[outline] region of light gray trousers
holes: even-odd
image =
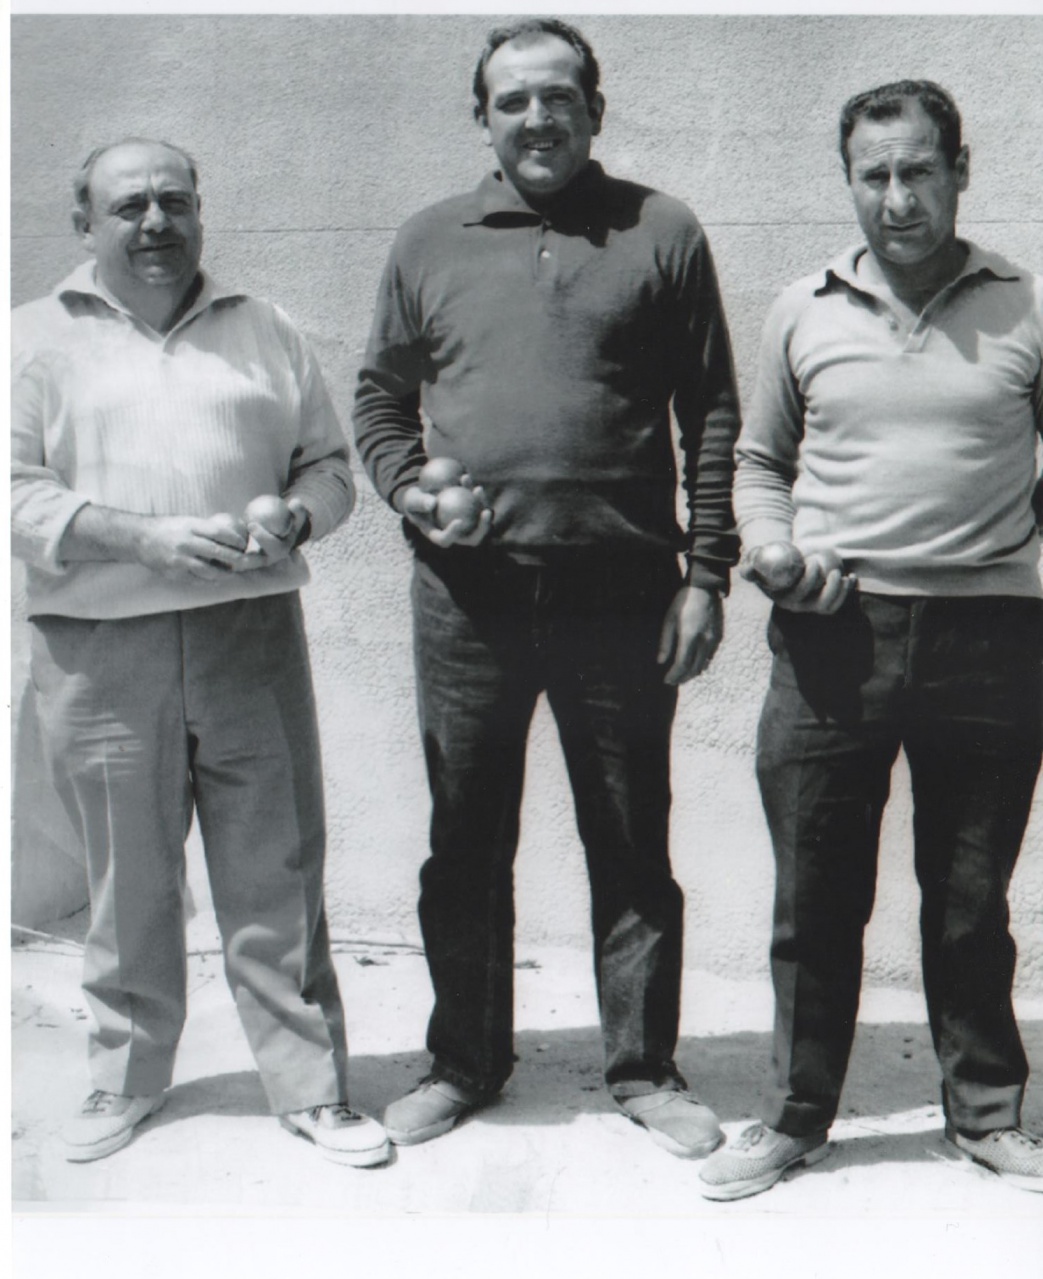
[[[229,983],[273,1113],[284,1113],[347,1098],[346,1049],[342,1008],[329,948],[323,898],[325,831],[320,753],[311,678],[299,597],[295,592],[183,611],[108,621],[39,617],[33,620],[32,669],[45,745],[58,791],[86,850],[92,920],[86,943],[84,989],[97,1024],[89,1036],[93,1086],[119,1094],[148,1095],[168,1087],[186,1011],[186,960],[183,903],[185,841],[194,808],[198,816]]]

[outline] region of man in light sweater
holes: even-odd
[[[402,516],[415,553],[413,604],[421,731],[432,795],[431,854],[421,872],[420,917],[436,1001],[428,1032],[431,1074],[384,1116],[391,1141],[406,1145],[436,1137],[497,1095],[512,1071],[513,874],[528,731],[537,698],[544,690],[558,725],[590,876],[595,958],[608,1087],[621,1110],[671,1153],[705,1155],[722,1139],[715,1115],[688,1091],[674,1061],[681,982],[683,897],[671,873],[668,844],[670,737],[678,686],[706,669],[722,636],[722,597],[737,553],[730,499],[737,408],[728,338],[707,239],[690,209],[661,193],[607,176],[589,156],[605,110],[594,53],[576,29],[552,20],[531,20],[492,32],[474,75],[475,114],[500,166],[474,190],[421,211],[402,228],[390,255],[357,394],[355,421],[359,450],[379,492]],[[424,465],[428,458],[461,462],[487,503],[472,532],[461,519],[446,521]],[[679,427],[689,514],[686,533],[678,527],[670,406]]]
[[[956,104],[934,83],[902,81],[857,96],[843,108],[840,131],[842,159],[865,242],[783,293],[768,317],[755,396],[737,450],[736,506],[748,572],[757,574],[769,544],[795,542],[804,555],[804,575],[776,598],[769,631],[774,663],[758,740],[758,774],[778,868],[771,961],[776,997],[774,1075],[762,1119],[703,1166],[702,1193],[717,1200],[765,1191],[790,1168],[822,1158],[842,1087],[858,1009],[864,928],[872,911],[879,830],[893,762],[904,747],[912,779],[916,871],[920,886],[924,989],[941,1073],[947,1147],[1027,1190],[1043,1190],[1043,1141],[1019,1127],[1028,1069],[1010,1000],[1016,950],[1008,928],[1007,891],[1030,810],[1043,742],[1043,605],[1033,493],[1043,412],[1043,279],[956,236],[957,205],[970,173]]]
[[[201,829],[229,983],[273,1113],[336,1162],[368,1166],[388,1158],[383,1128],[348,1108],[343,1010],[329,948],[323,901],[325,834],[319,741],[298,589],[308,578],[299,543],[328,533],[347,517],[355,500],[346,445],[313,355],[285,315],[271,304],[220,288],[200,268],[202,233],[195,165],[178,147],[133,138],[93,152],[76,179],[74,223],[92,258],[46,297],[16,310],[13,320],[12,513],[14,551],[27,562],[33,684],[56,787],[85,848],[91,905],[83,985],[95,1021],[88,1046],[94,1090],[63,1134],[69,1160],[88,1161],[117,1151],[164,1101],[185,1016],[184,843],[194,809]]]

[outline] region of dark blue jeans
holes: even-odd
[[[1043,601],[1010,597],[908,598],[861,594],[829,618],[774,609],[768,635],[775,659],[758,741],[758,774],[778,866],[771,961],[776,997],[773,1082],[764,1118],[769,1125],[794,1136],[825,1130],[835,1117],[855,1027],[861,979],[863,932],[873,907],[879,830],[895,756],[904,746],[912,781],[916,873],[920,884],[923,979],[933,1040],[942,1072],[944,1113],[959,1130],[971,1135],[1017,1124],[1028,1070],[1010,1001],[1016,950],[1009,932],[1007,892],[1029,814],[1043,742]]]
[[[420,920],[436,999],[427,1037],[435,1074],[483,1094],[499,1090],[513,1065],[513,864],[518,837],[527,736],[537,697],[546,690],[562,743],[590,878],[595,971],[604,1038],[606,1079],[616,1096],[684,1085],[672,1061],[678,1028],[682,951],[682,892],[671,876],[668,849],[670,735],[677,696],[654,659],[662,620],[681,579],[674,555],[561,552],[546,566],[521,565],[494,549],[418,549],[413,585],[416,665],[420,724],[432,798],[431,854],[421,871]]]

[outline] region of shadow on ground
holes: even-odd
[[[293,1140],[273,1122],[224,980],[220,955],[204,947],[191,957],[189,1016],[166,1106],[114,1157],[85,1165],[68,1164],[58,1140],[61,1124],[85,1096],[88,1016],[81,985],[81,917],[13,951],[12,1047],[13,1143],[12,1187],[16,1203],[91,1205],[125,1203],[184,1204],[402,1218],[450,1213],[547,1213],[584,1216],[705,1215],[718,1212],[698,1195],[698,1166],[660,1151],[616,1110],[603,1085],[601,1039],[585,956],[550,951],[519,966],[515,1072],[499,1101],[461,1124],[459,1136],[400,1151],[388,1176],[344,1177],[302,1140]],[[951,1212],[986,1202],[1007,1213],[1003,1190],[949,1165],[942,1138],[937,1067],[917,996],[874,993],[865,1002],[826,1175],[801,1177],[774,1193],[765,1208],[772,1213]],[[425,1075],[429,1058],[419,1045],[431,998],[423,957],[412,951],[362,944],[336,956],[349,1022],[351,1102],[377,1116]],[[755,1114],[770,1071],[770,993],[763,984],[731,982],[693,971],[686,980],[685,1027],[677,1058],[691,1089],[719,1114],[730,1136]],[[1029,1060],[1043,1069],[1043,1021],[1036,1003],[1021,1024]],[[1027,1126],[1043,1128],[1043,1089],[1032,1083],[1024,1112]]]
[[[520,1031],[515,1036],[518,1064],[500,1100],[482,1112],[484,1122],[494,1125],[558,1125],[587,1114],[612,1114],[616,1110],[601,1080],[601,1039],[597,1027],[547,1031]],[[927,1027],[915,1024],[860,1025],[838,1119],[880,1118],[940,1105],[939,1075]],[[677,1059],[692,1091],[713,1108],[723,1122],[737,1122],[754,1116],[769,1074],[770,1035],[746,1032],[715,1036],[682,1038]],[[237,1071],[200,1077],[171,1087],[165,1108],[154,1122],[156,1127],[202,1115],[263,1116],[269,1112],[258,1077],[253,1071]],[[376,1115],[422,1080],[430,1062],[426,1052],[399,1052],[390,1054],[352,1055],[350,1069],[352,1099],[360,1107]],[[1043,1021],[1023,1022],[1021,1029],[1030,1059],[1043,1062]],[[1025,1124],[1043,1128],[1043,1089],[1032,1088],[1026,1100]],[[888,1159],[902,1143],[903,1137],[888,1136]]]

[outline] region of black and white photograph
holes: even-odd
[[[15,1275],[278,1276],[301,1266],[378,1266],[391,1276],[625,1276],[654,1265],[715,1276],[867,1276],[934,1266],[954,1277],[1037,1272],[1043,1241],[1043,14],[885,11],[476,11],[52,6],[21,4],[10,17],[11,1190]]]

